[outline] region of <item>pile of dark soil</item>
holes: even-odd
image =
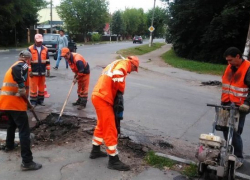
[[[50,144],[53,142],[59,144],[67,142],[74,142],[85,137],[90,134],[92,133],[87,131],[93,131],[95,125],[95,121],[93,120],[89,120],[80,118],[73,116],[64,116],[61,118],[63,121],[59,123],[55,123],[58,117],[58,115],[54,114],[50,114],[50,115],[46,117],[46,119],[41,121],[40,125],[38,127],[34,127],[31,131],[35,136],[34,140],[34,144],[37,145],[42,143],[43,144],[45,143]]]

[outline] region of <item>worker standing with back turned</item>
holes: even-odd
[[[114,109],[114,102],[118,94],[123,96],[125,88],[125,79],[128,73],[130,73],[134,71],[138,72],[139,62],[138,57],[132,56],[126,59],[122,60],[117,60],[108,65],[103,71],[97,83],[94,88],[92,95],[92,101],[96,111],[97,115],[97,125],[95,128],[93,137],[92,141],[93,147],[89,158],[93,159],[101,157],[105,157],[108,155],[100,150],[100,147],[104,142],[107,147],[107,152],[109,156],[108,168],[121,171],[126,171],[130,170],[130,167],[119,160],[117,147],[118,141],[118,134],[116,124]]]
[[[19,54],[19,60],[12,65],[6,73],[4,78],[3,83],[2,89],[0,93],[0,110],[5,111],[9,119],[8,123],[5,152],[13,150],[14,148],[15,131],[17,127],[19,130],[19,134],[21,149],[21,154],[22,160],[21,169],[25,171],[28,170],[36,170],[41,169],[42,165],[34,162],[32,154],[30,147],[30,131],[27,112],[26,113],[28,104],[27,101],[27,97],[29,93],[28,63],[29,64],[32,56],[29,51],[25,50]],[[33,108],[32,106],[28,108]]]

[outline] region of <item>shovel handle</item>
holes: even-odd
[[[30,109],[30,110],[35,118],[37,122],[41,122],[40,121],[33,108]],[[27,102],[28,106],[29,107],[33,107],[30,102],[26,96],[22,96],[23,99]]]
[[[61,117],[63,113],[63,112],[68,100],[72,90],[75,83],[73,81],[69,91],[66,99],[61,110],[60,114],[58,118],[59,121]]]

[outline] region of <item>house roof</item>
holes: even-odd
[[[50,13],[50,8],[44,8],[46,9],[41,9],[38,13],[38,24],[39,24],[50,21],[51,20]],[[55,7],[53,7],[52,10],[52,21],[62,21],[57,12]]]

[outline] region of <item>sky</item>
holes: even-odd
[[[114,11],[119,10],[125,10],[125,8],[143,8],[145,12],[148,10],[153,8],[154,4],[154,0],[108,0],[109,2],[109,12],[113,13]],[[160,0],[156,0],[156,6],[163,7],[164,5]],[[52,0],[54,5],[59,5],[61,0]],[[48,0],[47,0],[48,2],[50,1]]]

